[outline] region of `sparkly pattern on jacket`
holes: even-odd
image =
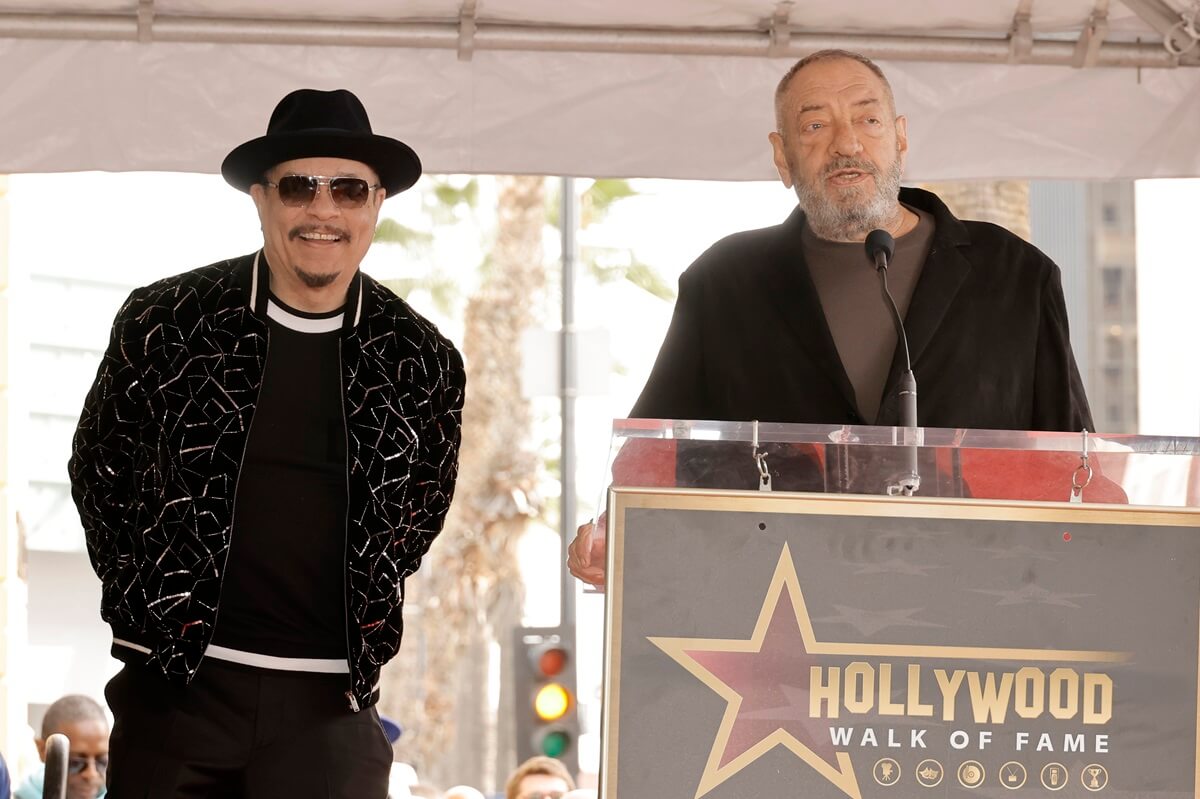
[[[83,523],[89,555],[102,584],[102,617],[113,626],[115,636],[149,648],[148,662],[156,663],[170,679],[186,683],[194,676],[216,623],[223,570],[230,543],[237,479],[262,378],[267,350],[265,259],[259,268],[261,290],[252,289],[253,255],[204,267],[133,291],[116,316],[109,344],[82,413],[69,466],[73,495]],[[347,431],[347,595],[352,693],[360,708],[372,704],[380,667],[396,653],[402,636],[403,579],[414,572],[443,524],[455,482],[465,377],[460,355],[435,327],[379,283],[362,274],[352,283],[341,340],[342,371]]]

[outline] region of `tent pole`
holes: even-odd
[[[473,17],[474,32],[469,41],[472,51],[541,51],[628,54],[770,57],[795,59],[818,49],[834,47],[858,51],[878,60],[1009,63],[1011,56],[1010,37],[896,36],[804,32],[789,27],[786,44],[769,30],[686,30],[561,27],[488,23]],[[142,13],[140,26],[137,14],[113,15],[0,13],[0,38],[68,39],[196,43],[401,47],[460,50],[463,45],[460,20],[407,22],[214,18]],[[1102,41],[1095,54],[1095,66],[1161,68],[1200,66],[1200,51],[1177,58],[1158,42],[1141,43],[1109,41]],[[1021,63],[1070,66],[1078,62],[1074,39],[1034,39],[1022,48]]]

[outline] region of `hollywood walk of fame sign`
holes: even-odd
[[[657,489],[614,489],[610,503],[605,697],[601,796],[605,799],[740,799],[801,796],[810,799],[942,796],[1007,796],[1020,789],[1073,797],[1100,795],[1162,798],[1200,795],[1197,698],[1200,655],[1200,512],[1103,506]]]

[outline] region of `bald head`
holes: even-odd
[[[787,91],[796,75],[802,70],[810,65],[837,60],[844,60],[858,63],[870,70],[881,81],[890,115],[896,117],[894,96],[889,82],[881,69],[875,62],[863,55],[852,51],[837,49],[828,49],[815,52],[799,60],[786,72],[777,85],[774,96],[774,103],[776,119],[776,130],[782,133],[784,122]]]
[[[95,700],[83,695],[67,695],[52,703],[43,717],[41,738],[45,739],[56,733],[62,733],[68,726],[86,722],[99,722],[107,727],[107,718],[103,709]]]

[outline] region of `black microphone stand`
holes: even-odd
[[[887,285],[887,267],[895,246],[893,237],[885,231],[877,229],[870,232],[866,239],[866,249],[874,264],[880,277],[882,291],[892,315],[904,353],[906,370],[901,378],[899,386],[899,415],[907,447],[906,458],[906,470],[897,475],[887,487],[887,494],[912,496],[920,489],[920,477],[918,465],[918,444],[920,436],[918,429],[916,380],[912,368],[908,343],[901,316]]]

